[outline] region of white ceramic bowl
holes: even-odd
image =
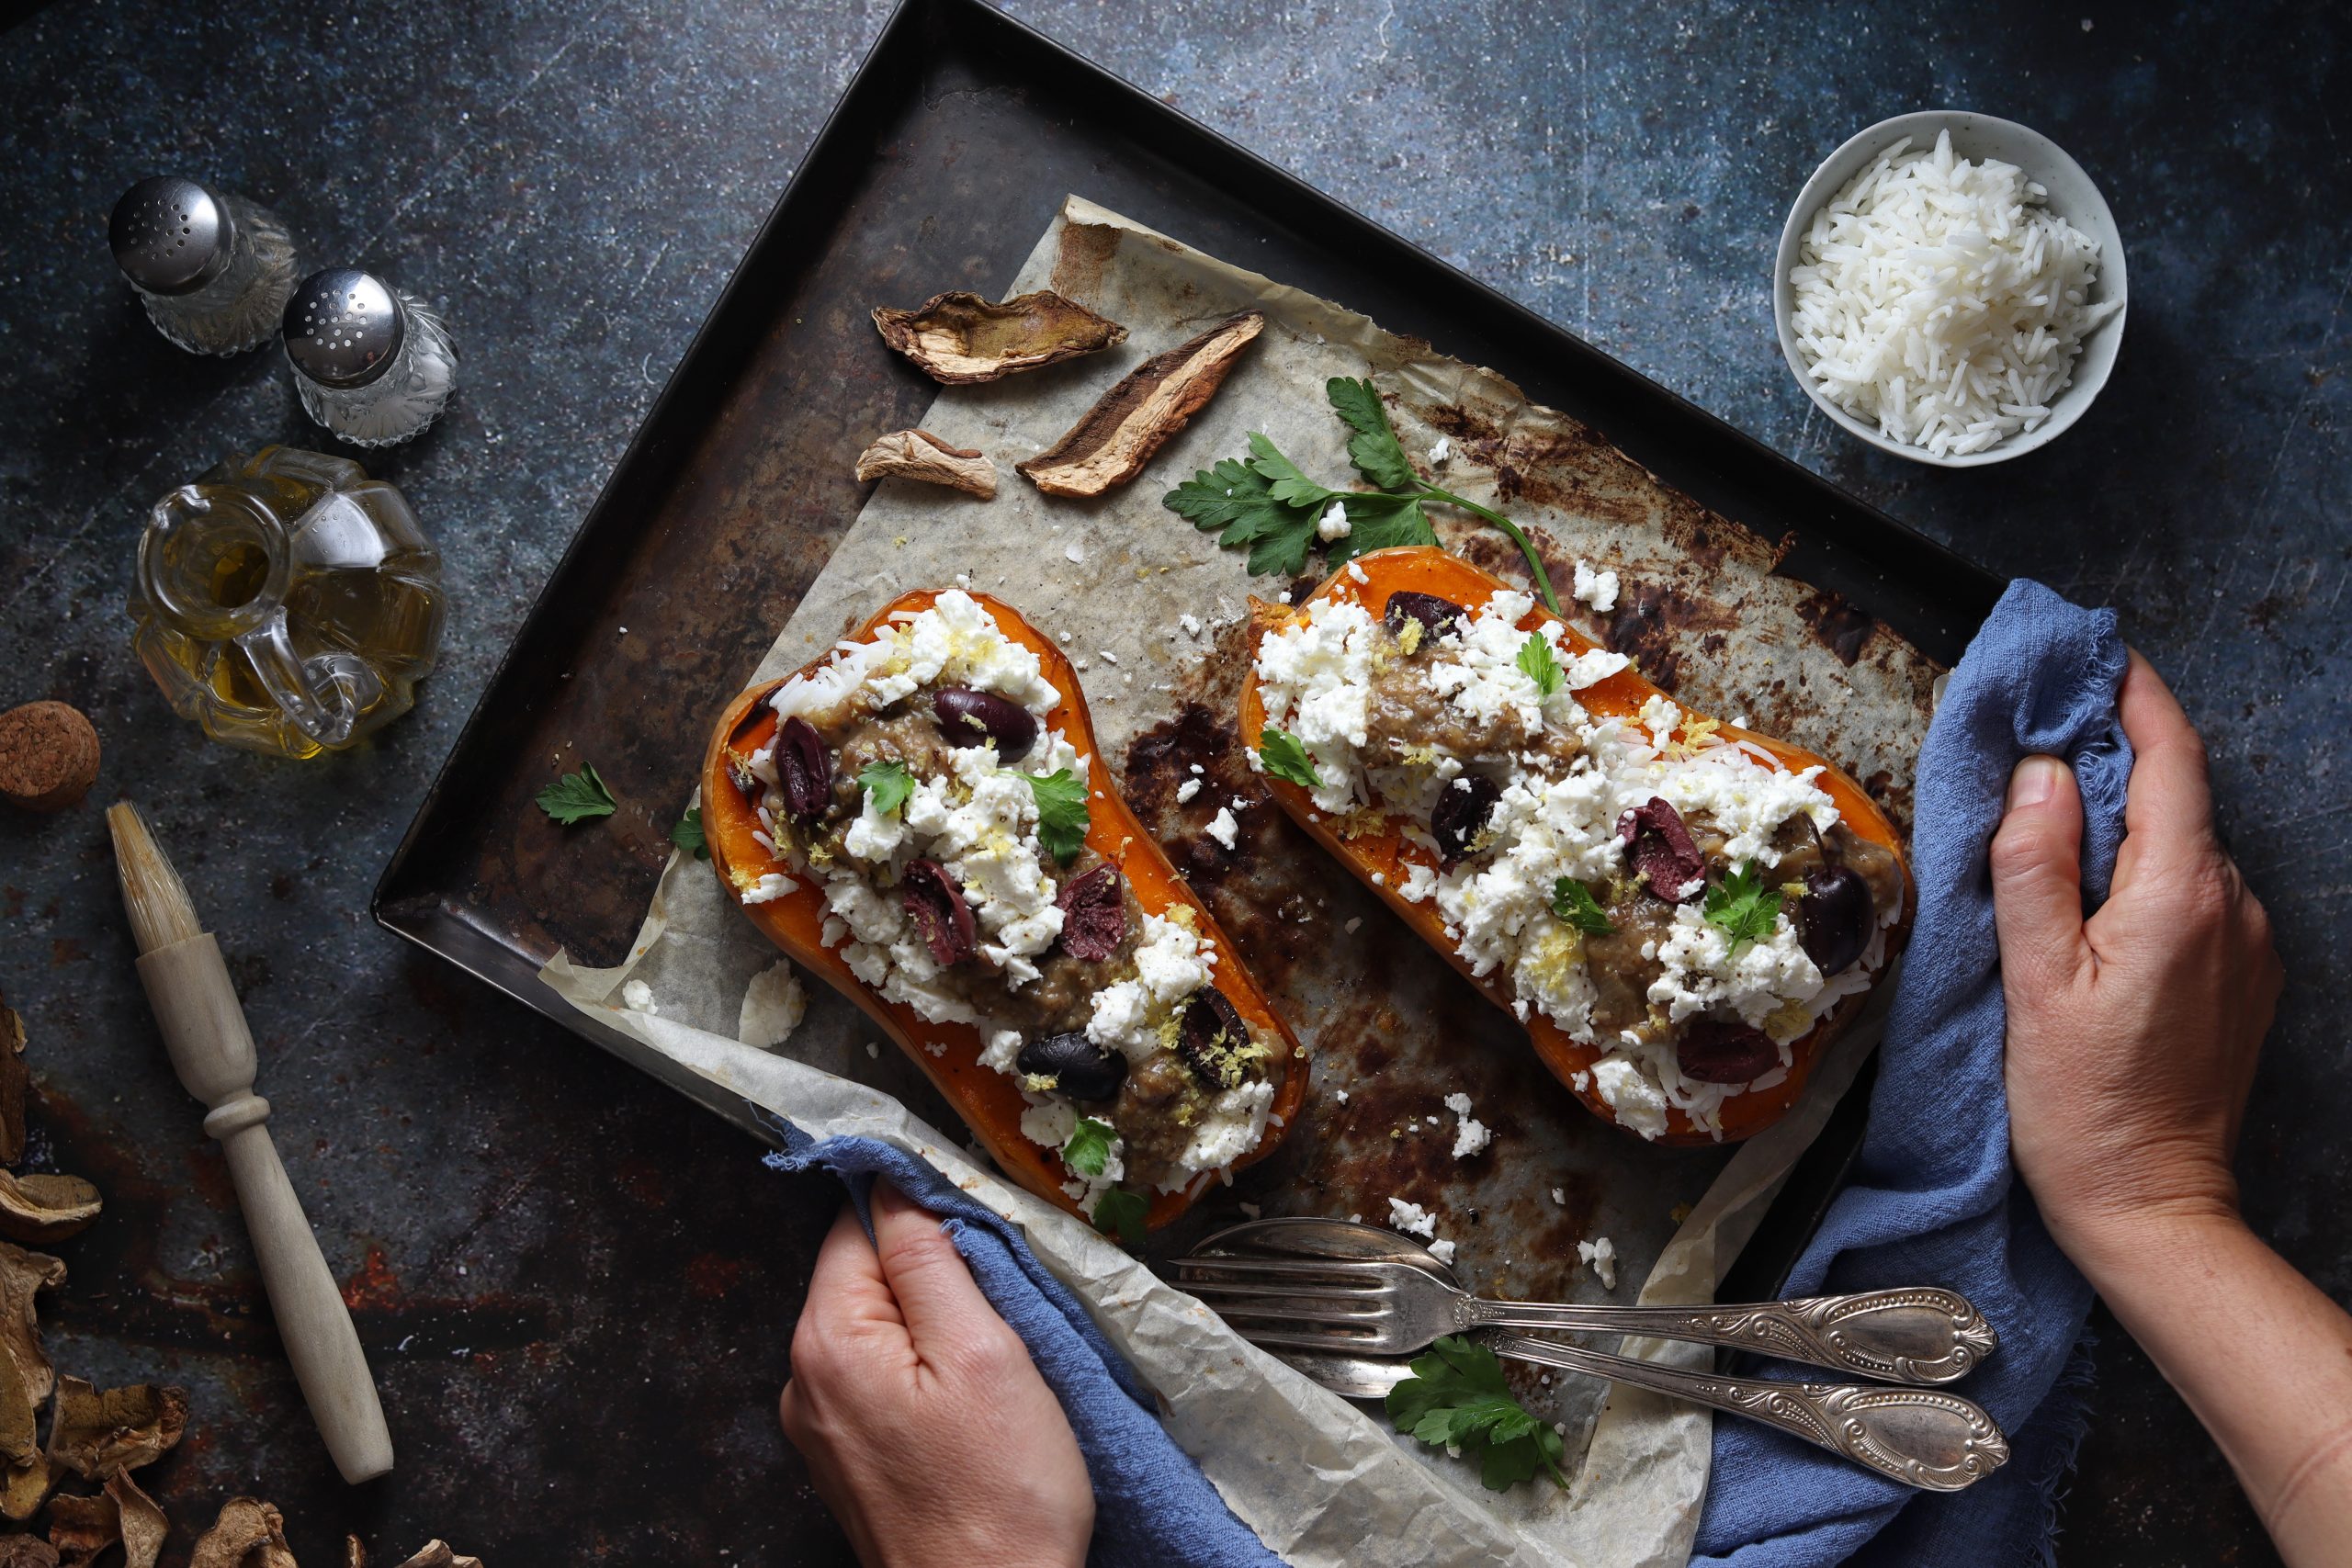
[[[1781,347],[1798,383],[1830,419],[1857,437],[1892,454],[1932,466],[1953,468],[1984,466],[2013,458],[2049,443],[2073,425],[2103,389],[2116,359],[2128,308],[2125,255],[2112,215],[2096,186],[2079,165],[2053,142],[2025,126],[1994,117],[1955,110],[1930,110],[1904,115],[1871,125],[1845,142],[1819,166],[1792,203],[1779,245],[1773,284],[1774,313]],[[1995,159],[2015,164],[2046,188],[2048,209],[2099,244],[2098,268],[2090,303],[2118,301],[2118,308],[2086,337],[2073,367],[2071,384],[2057,394],[2042,424],[1981,452],[1939,457],[1922,446],[1892,439],[1827,400],[1809,374],[1792,327],[1793,292],[1789,277],[1815,214],[1897,139],[1909,136],[1915,148],[1933,148],[1939,132],[1949,130],[1955,155],[1971,160]]]

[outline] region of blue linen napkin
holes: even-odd
[[[1099,1568],[1280,1568],[1280,1561],[1231,1513],[1193,1460],[1179,1448],[1156,1420],[1150,1393],[1092,1323],[1078,1299],[1041,1266],[1014,1227],[956,1187],[943,1173],[913,1155],[872,1139],[842,1136],[819,1142],[779,1120],[761,1116],[783,1135],[786,1148],[766,1158],[778,1170],[829,1169],[844,1180],[870,1235],[868,1205],[873,1179],[883,1176],[909,1198],[936,1215],[989,1301],[1020,1336],[1073,1427],[1096,1496],[1096,1525],[1088,1562]]]
[[[2012,582],[1952,674],[1922,750],[1916,794],[1912,859],[1920,903],[1883,1043],[1865,1139],[1851,1178],[1788,1280],[1790,1295],[1931,1283],[1958,1289],[1984,1312],[2000,1337],[1998,1352],[1958,1389],[1986,1407],[2011,1440],[2012,1460],[1990,1477],[1954,1495],[1922,1495],[1753,1422],[1717,1419],[1713,1476],[1694,1551],[1699,1561],[1752,1568],[1810,1568],[1843,1562],[1924,1568],[1992,1568],[2049,1560],[2052,1494],[2073,1461],[2088,1377],[2085,1325],[2093,1292],[2052,1242],[2010,1163],[2003,1066],[2005,1019],[1986,856],[2014,765],[2028,753],[2055,754],[2073,765],[2085,804],[2084,886],[2088,906],[2104,899],[2120,842],[2132,756],[2115,713],[2127,655],[2111,610],[2083,610],[2038,582]]]

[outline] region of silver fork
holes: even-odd
[[[1870,1378],[1916,1384],[1939,1385],[1962,1378],[1996,1348],[1994,1329],[1963,1296],[1927,1286],[1751,1304],[1690,1307],[1560,1304],[1489,1300],[1473,1295],[1418,1266],[1395,1260],[1196,1254],[1174,1264],[1179,1281],[1258,1344],[1357,1355],[1406,1355],[1425,1348],[1440,1337],[1494,1327],[1610,1332],[1737,1348]]]

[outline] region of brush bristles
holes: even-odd
[[[107,818],[115,850],[123,900],[141,954],[203,934],[185,885],[132,806],[126,801],[108,807]]]

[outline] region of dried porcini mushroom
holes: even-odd
[[[1182,344],[1149,358],[1114,387],[1052,447],[1015,468],[1046,494],[1083,498],[1100,495],[1135,478],[1162,445],[1179,432],[1216,390],[1245,348],[1263,329],[1265,317],[1252,310],[1232,317]]]
[[[38,1407],[50,1398],[55,1381],[54,1371],[40,1345],[34,1298],[38,1291],[62,1283],[66,1274],[62,1261],[0,1240],[0,1459],[14,1466],[28,1466],[41,1456],[36,1430]]]
[[[118,1472],[107,1480],[104,1495],[116,1505],[119,1534],[125,1554],[124,1568],[155,1568],[168,1533],[168,1524],[163,1510],[140,1488],[127,1472]]]
[[[1654,896],[1671,903],[1688,902],[1704,890],[1705,863],[1689,831],[1673,805],[1656,795],[1643,806],[1626,810],[1618,820],[1618,835],[1628,849],[1632,866]]]
[[[457,1553],[445,1541],[435,1539],[396,1568],[483,1568],[482,1561],[476,1557]]]
[[[1083,1100],[1106,1100],[1115,1096],[1126,1078],[1129,1064],[1123,1053],[1098,1045],[1082,1032],[1072,1032],[1028,1042],[1016,1056],[1016,1066],[1023,1075],[1056,1080],[1053,1087],[1074,1099]]]
[[[797,716],[786,719],[775,737],[774,761],[790,817],[803,818],[820,814],[830,801],[831,763],[829,750],[815,728]]]
[[[69,1375],[58,1379],[47,1453],[54,1461],[86,1478],[98,1478],[151,1464],[178,1443],[185,1428],[188,1407],[187,1392],[177,1387],[144,1383],[101,1391],[85,1380]]]
[[[0,1168],[0,1235],[19,1242],[43,1244],[72,1236],[94,1222],[101,1211],[98,1189],[85,1179],[69,1175],[39,1173],[21,1177]]]
[[[1867,946],[1875,923],[1875,904],[1868,885],[1860,875],[1844,865],[1816,867],[1804,875],[1804,893],[1798,901],[1800,932],[1803,948],[1825,977],[1839,973],[1859,960]]]
[[[1385,604],[1384,621],[1391,636],[1401,635],[1408,622],[1418,622],[1429,637],[1439,637],[1455,629],[1466,618],[1467,613],[1463,606],[1437,595],[1413,591],[1396,591],[1390,595]]]
[[[370,1557],[364,1543],[356,1535],[347,1534],[344,1555],[344,1568],[369,1568]]]
[[[1213,1090],[1235,1089],[1243,1081],[1246,1053],[1252,1043],[1246,1024],[1231,1002],[1212,987],[1200,990],[1181,1016],[1175,1050],[1179,1058],[1204,1088]]]
[[[1747,1084],[1779,1063],[1779,1049],[1765,1032],[1738,1021],[1702,1017],[1690,1022],[1677,1046],[1677,1065],[1683,1077],[1696,1081],[1718,1084]]]
[[[1442,790],[1431,812],[1430,829],[1439,848],[1442,867],[1449,869],[1477,847],[1477,840],[1488,823],[1500,794],[1499,786],[1483,774],[1465,773],[1450,782]]]
[[[885,342],[942,384],[989,382],[1009,374],[1097,352],[1125,341],[1127,329],[1051,290],[1038,290],[994,303],[968,291],[944,291],[911,310],[877,307],[871,315]]]
[[[1125,936],[1125,883],[1116,867],[1104,863],[1063,885],[1056,901],[1065,916],[1059,940],[1062,949],[1081,962],[1099,963],[1116,954]]]
[[[30,1464],[12,1465],[0,1469],[0,1516],[20,1523],[29,1520],[40,1509],[59,1478],[55,1467],[43,1456],[38,1456]],[[6,1568],[6,1555],[0,1555],[0,1568]]]
[[[62,1495],[53,1499],[50,1507],[49,1541],[57,1549],[62,1568],[85,1568],[100,1554],[122,1540],[122,1523],[118,1505],[112,1497],[103,1494],[90,1496]]]
[[[0,1568],[60,1568],[60,1558],[56,1548],[39,1537],[20,1534],[0,1537]]]
[[[0,1165],[14,1166],[22,1160],[26,1152],[25,1111],[29,1074],[22,1059],[26,1047],[26,1032],[20,1016],[0,1000]]]
[[[933,697],[933,713],[943,735],[953,747],[961,748],[993,742],[1001,763],[1009,763],[1025,757],[1035,742],[1038,728],[1036,719],[1026,709],[996,694],[961,688],[947,688],[937,691]]]
[[[936,861],[919,859],[910,863],[902,877],[900,901],[922,936],[934,960],[943,966],[952,966],[970,959],[978,949],[975,918],[955,881]]]
[[[281,1514],[276,1507],[256,1498],[239,1496],[224,1504],[214,1525],[194,1545],[188,1568],[297,1568],[296,1561],[286,1542]]]
[[[998,481],[994,464],[979,450],[955,447],[928,431],[918,428],[887,434],[876,439],[856,459],[855,477],[860,483],[894,476],[959,490],[983,499],[993,498]]]

